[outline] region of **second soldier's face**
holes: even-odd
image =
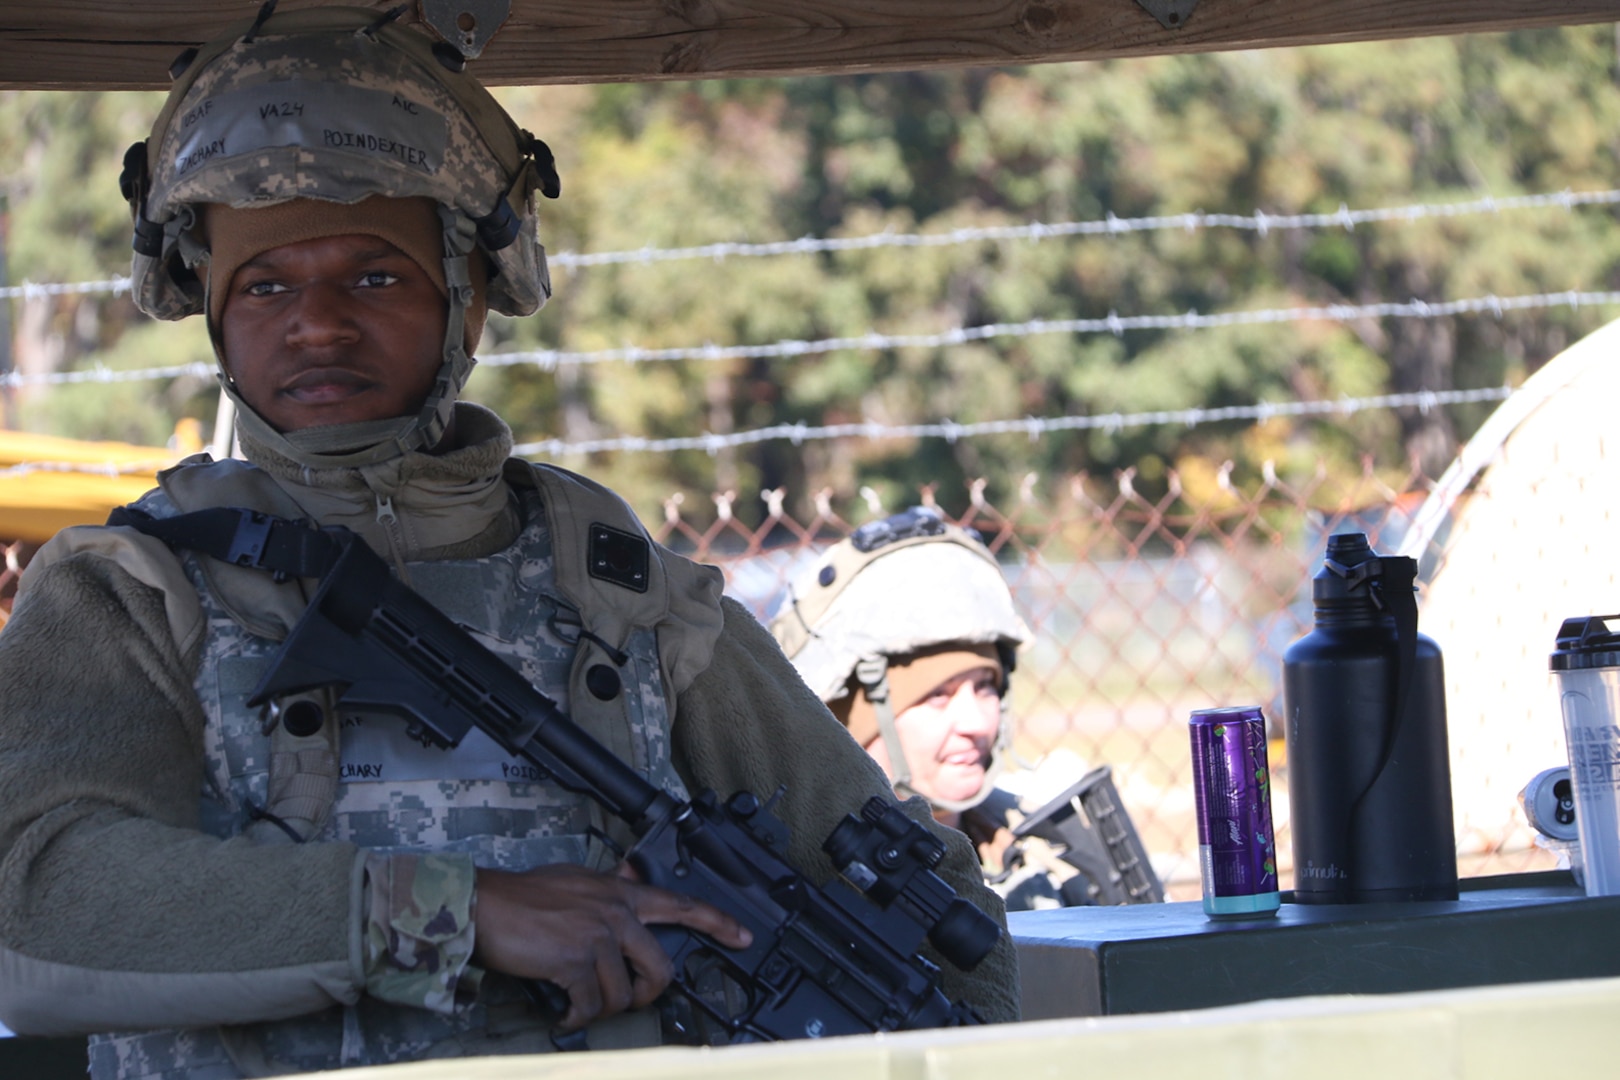
[[[895,725],[910,773],[909,786],[923,796],[963,802],[975,796],[983,785],[990,753],[1002,721],[997,669],[987,666],[957,675],[934,688],[919,701],[897,714]],[[881,735],[866,748],[892,778],[895,772]]]
[[[280,432],[414,415],[425,401],[441,365],[447,302],[422,267],[392,244],[372,235],[342,235],[315,238],[271,249],[242,264],[233,275],[222,310],[220,331],[227,371],[245,402]]]

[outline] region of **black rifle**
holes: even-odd
[[[1012,828],[1015,849],[1025,837],[1037,837],[1056,847],[1059,857],[1081,872],[1063,883],[1061,891],[1065,906],[1155,903],[1164,901],[1163,888],[1152,867],[1146,851],[1112,781],[1110,766],[1104,765],[1096,768]]]
[[[996,945],[1002,928],[933,873],[944,853],[944,845],[885,798],[875,797],[837,826],[822,846],[843,878],[819,888],[786,862],[789,831],[767,805],[745,791],[722,801],[711,791],[683,803],[654,786],[562,714],[555,704],[424,598],[391,576],[384,561],[351,531],[335,528],[302,539],[330,538],[338,550],[312,602],[288,636],[248,704],[331,685],[345,703],[402,715],[417,733],[452,748],[475,726],[568,790],[587,795],[631,827],[637,839],[625,857],[644,882],[705,901],[735,916],[754,935],[747,949],[727,950],[699,932],[675,924],[649,927],[673,960],[674,986],[736,1041],[775,1040],[981,1023],[969,1006],[949,1001],[939,989],[939,968],[917,953],[926,937],[957,968],[971,969]],[[701,992],[717,974],[743,992],[741,1006],[720,1005]],[[265,520],[244,512],[236,542]],[[234,561],[255,565],[261,541]]]

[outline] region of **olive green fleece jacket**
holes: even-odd
[[[193,689],[201,634],[176,641],[188,599],[140,580],[173,580],[179,565],[137,577],[112,553],[91,547],[32,573],[0,640],[0,1019],[21,1033],[58,1034],[152,1027],[194,1027],[285,1018],[357,1000],[366,986],[361,956],[363,853],[344,843],[258,846],[241,837],[222,840],[197,831],[198,795],[204,782],[201,709]],[[833,873],[818,845],[843,815],[887,788],[885,777],[797,677],[768,633],[742,607],[727,599],[711,662],[677,694],[672,736],[675,765],[691,790],[770,792],[787,787],[779,812],[793,833],[792,859],[818,882]],[[488,499],[489,514],[469,513],[463,491],[455,515],[434,522],[430,499],[414,508],[408,495],[419,488],[408,467],[395,477],[394,505],[437,548],[475,546],[480,535],[511,538],[511,525],[495,524],[509,501]],[[1008,938],[971,974],[945,966],[945,990],[996,1022],[1017,1019],[1017,962]],[[958,892],[1001,918],[1000,901],[984,887],[971,848],[960,834],[936,828],[949,845],[942,873]],[[492,435],[484,412],[482,455],[504,454],[511,441],[502,424]],[[297,472],[265,462],[277,482],[302,497]],[[913,799],[907,813],[928,822],[926,806]],[[428,474],[445,466],[433,458],[417,464]]]

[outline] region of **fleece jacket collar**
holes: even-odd
[[[453,445],[434,454],[414,450],[371,465],[317,468],[294,461],[243,431],[241,446],[246,457],[272,477],[308,516],[327,525],[347,525],[378,551],[398,550],[405,560],[467,556],[501,549],[514,539],[520,527],[502,471],[513,441],[510,429],[494,412],[464,401],[456,405]]]

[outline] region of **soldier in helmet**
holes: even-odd
[[[1162,901],[1163,893],[1104,765],[1040,808],[1028,808],[995,784],[1010,751],[1013,729],[1006,698],[1019,647],[1030,638],[999,565],[975,532],[948,523],[932,508],[916,508],[860,526],[793,582],[771,622],[771,630],[806,682],[882,768],[898,794],[925,799],[937,821],[965,832],[979,851],[985,877],[1013,910],[1084,904]]]
[[[0,645],[0,1019],[22,1034],[92,1033],[91,1076],[228,1078],[450,1056],[547,1051],[557,1031],[588,1027],[592,1047],[652,1045],[664,1036],[655,1002],[672,972],[647,923],[682,923],[738,948],[747,932],[723,911],[640,883],[617,865],[627,837],[619,823],[475,732],[452,752],[418,742],[397,718],[339,704],[329,688],[287,697],[265,712],[246,703],[317,581],[239,565],[261,515],[350,527],[406,582],[479,638],[654,784],[673,795],[787,789],[778,811],[792,831],[791,860],[817,881],[832,875],[819,842],[884,783],[748,613],[720,595],[720,575],[653,544],[624,502],[581,476],[511,458],[512,433],[494,413],[460,400],[487,310],[528,315],[550,295],[533,196],[559,194],[550,154],[472,80],[457,52],[375,9],[321,7],[277,15],[268,3],[254,22],[177,60],[172,93],[149,138],[126,155],[124,186],[135,220],[134,298],[157,318],[205,317],[246,461],[186,460],[112,526],[67,529],[35,557]],[[1017,1018],[1016,964],[1007,938],[970,974],[947,968],[944,990],[993,1021]],[[940,871],[960,893],[999,916],[966,844],[939,830],[949,849]],[[518,980],[553,981],[569,995],[560,1021],[535,1010]],[[241,507],[225,539],[202,535],[198,511]],[[620,558],[586,558],[598,537],[610,537]]]

